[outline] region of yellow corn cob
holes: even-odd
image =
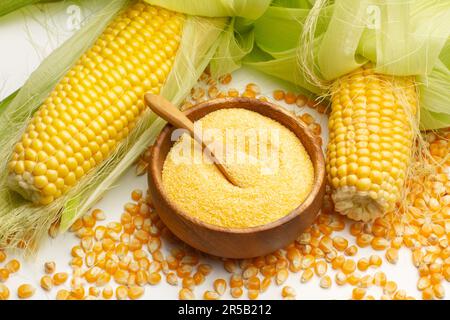
[[[158,93],[170,71],[178,48],[184,19],[182,15],[142,3],[137,3],[128,8],[109,25],[92,47],[79,60],[57,85],[29,122],[21,140],[15,145],[9,166],[8,185],[34,203],[47,204],[64,194],[92,169],[104,161],[133,128],[144,109],[142,96],[146,92]]]
[[[367,221],[371,220],[394,208],[396,203],[400,198],[408,165],[410,160],[414,133],[412,125],[416,110],[417,95],[413,77],[396,77],[376,74],[371,67],[367,66],[340,78],[333,84],[332,93],[332,109],[329,121],[329,135],[330,139],[327,151],[327,166],[328,178],[332,186],[332,195],[337,211],[353,219]]]

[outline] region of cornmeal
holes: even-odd
[[[229,172],[240,186],[233,186],[220,172],[207,155],[202,157],[202,151],[199,144],[186,134],[182,135],[170,150],[163,167],[162,178],[164,188],[170,201],[188,215],[217,226],[239,228],[259,226],[279,219],[288,214],[302,203],[311,191],[313,185],[314,171],[312,162],[303,145],[294,133],[276,121],[252,111],[238,108],[234,109],[222,109],[211,113],[196,122],[196,126],[201,125],[203,136],[214,153],[223,160]]]

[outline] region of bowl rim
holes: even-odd
[[[268,101],[263,101],[255,98],[235,97],[230,98],[217,98],[204,101],[193,106],[184,112],[187,116],[203,108],[211,107],[215,105],[247,103],[252,103],[264,108],[270,108],[277,112],[281,113],[285,116],[294,119],[302,129],[305,137],[310,140],[317,157],[315,162],[311,159],[314,169],[314,174],[313,185],[308,195],[301,204],[282,217],[266,224],[257,226],[241,228],[219,226],[209,223],[186,213],[175,203],[170,200],[166,195],[162,181],[161,174],[158,173],[156,160],[160,149],[154,147],[163,144],[164,139],[173,127],[171,124],[166,124],[156,138],[151,151],[148,175],[158,191],[161,198],[165,202],[168,207],[178,215],[194,224],[212,231],[233,234],[246,234],[270,230],[290,222],[301,214],[314,203],[314,201],[319,194],[325,179],[325,163],[323,151],[317,140],[308,127],[306,123],[288,113],[284,108]],[[304,144],[300,137],[296,133],[296,137]],[[241,108],[237,105],[235,108]],[[258,111],[250,110],[258,113]]]

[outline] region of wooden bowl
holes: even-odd
[[[157,138],[151,153],[148,176],[148,183],[153,205],[164,223],[175,235],[192,247],[212,255],[229,258],[249,258],[268,254],[291,243],[309,226],[313,223],[321,207],[325,191],[325,166],[322,150],[316,139],[304,123],[295,118],[281,108],[271,103],[249,98],[223,98],[206,101],[188,109],[185,113],[191,120],[195,121],[216,110],[226,108],[239,108],[248,109],[275,120],[282,124],[296,134],[310,156],[314,167],[314,184],[310,193],[304,201],[290,213],[276,221],[261,226],[245,228],[229,228],[213,225],[193,217],[183,212],[166,197],[161,176],[163,165],[167,155],[173,144],[171,140],[171,134],[174,129],[172,125],[166,125]]]

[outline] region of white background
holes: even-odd
[[[71,35],[74,31],[67,28],[68,15],[66,11],[68,6],[67,2],[63,4],[53,4],[45,6],[45,10],[30,8],[9,15],[0,19],[0,42],[2,46],[0,53],[0,100],[21,86],[44,57]],[[79,241],[71,234],[64,234],[55,239],[49,239],[44,245],[36,258],[30,261],[22,261],[22,269],[6,282],[11,292],[11,298],[16,298],[16,288],[23,283],[29,283],[38,288],[34,298],[45,299],[55,299],[56,289],[46,292],[39,288],[39,280],[43,273],[43,263],[47,261],[56,261],[58,271],[69,271],[70,249]],[[146,190],[146,176],[136,177],[132,168],[118,182],[117,187],[108,192],[97,206],[106,212],[108,221],[119,221],[123,206],[129,199],[132,190],[138,188]],[[340,287],[334,283],[330,289],[319,288],[319,280],[316,276],[307,284],[300,284],[300,273],[290,275],[285,285],[290,285],[296,289],[298,299],[347,299],[351,297],[352,286],[347,285]],[[416,268],[412,264],[410,251],[402,248],[398,264],[391,266],[384,259],[382,269],[387,274],[388,280],[395,280],[401,289],[406,290],[409,295],[420,298],[420,292],[415,288],[418,277]],[[263,95],[270,97],[274,89],[293,89],[289,85],[248,69],[242,69],[233,74],[233,82],[229,85],[242,91],[246,83],[255,82],[261,87]],[[213,274],[209,275],[205,283],[195,289],[195,296],[200,299],[204,291],[212,289],[212,281],[220,276],[228,280],[229,275],[223,270],[221,261],[207,256],[202,258],[202,262],[211,263],[214,268]],[[146,287],[145,299],[177,299],[179,288],[168,285],[164,280],[159,285]],[[281,299],[281,287],[273,286],[267,291],[259,296],[263,299]],[[357,259],[376,253],[369,249],[359,249]],[[320,120],[322,128],[326,128],[326,120],[310,109],[306,110]],[[379,288],[373,287],[367,292],[379,298],[382,293]],[[450,285],[444,281],[445,287],[449,298]],[[372,274],[380,269],[370,269],[366,274]],[[334,271],[329,269],[328,273],[334,280]],[[230,298],[228,292],[223,298]],[[349,234],[346,239],[353,239]]]

